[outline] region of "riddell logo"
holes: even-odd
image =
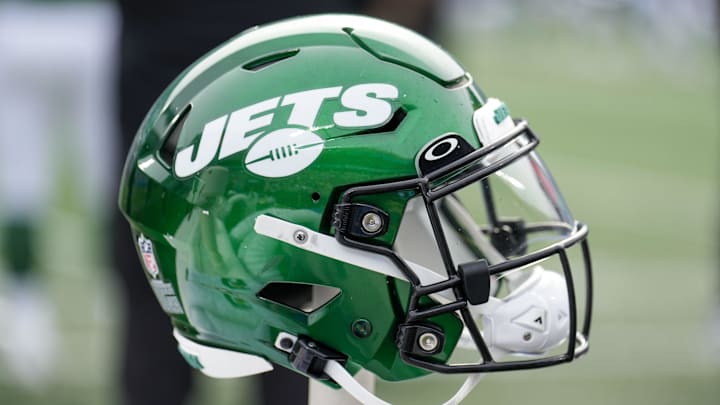
[[[296,174],[311,165],[320,155],[324,147],[324,140],[312,131],[320,108],[326,99],[340,98],[341,105],[348,110],[333,113],[333,121],[336,126],[354,128],[373,126],[385,123],[392,116],[392,107],[389,100],[398,99],[398,89],[393,85],[381,83],[356,84],[343,90],[342,86],[308,90],[266,100],[240,109],[205,124],[199,141],[180,150],[175,157],[173,169],[176,176],[181,177],[191,176],[206,167],[215,159],[221,160],[246,150],[245,165],[249,171],[260,176],[277,178]],[[272,123],[275,109],[285,106],[292,106],[287,124],[297,126],[278,129],[268,133],[264,131],[250,133],[267,127]]]

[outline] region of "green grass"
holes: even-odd
[[[556,177],[576,217],[589,224],[596,279],[596,302],[590,354],[576,363],[549,369],[489,375],[474,392],[466,403],[523,404],[716,404],[720,395],[720,353],[712,351],[708,327],[712,306],[719,302],[718,229],[718,164],[720,93],[717,58],[710,49],[677,51],[641,49],[630,40],[621,44],[590,39],[565,31],[481,34],[471,42],[452,37],[449,43],[487,94],[505,100],[514,115],[527,117],[542,139],[539,150]],[[43,393],[28,394],[9,384],[0,364],[0,404],[114,404],[118,310],[109,270],[90,251],[101,244],[92,228],[83,218],[66,217],[66,210],[56,211],[44,235],[45,261],[50,291],[61,318],[61,368],[55,383]],[[463,380],[458,377],[438,376],[402,384],[378,383],[378,392],[392,402],[420,405],[438,403],[448,398]],[[247,403],[248,382],[211,381],[203,378],[195,403],[226,404]],[[66,201],[68,196],[60,194],[57,200]]]

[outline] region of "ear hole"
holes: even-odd
[[[331,301],[342,292],[339,288],[313,284],[282,282],[271,282],[264,287],[258,294],[260,298],[280,304],[307,313],[311,313],[317,310]]]
[[[313,202],[317,202],[319,201],[321,196],[320,195],[318,192],[313,192],[311,195]]]

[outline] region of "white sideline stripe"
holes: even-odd
[[[266,215],[260,215],[256,220],[254,227],[255,232],[261,235],[269,237],[304,250],[324,256],[378,273],[403,280],[408,280],[404,275],[388,257],[378,254],[348,247],[340,244],[333,237],[316,232],[302,226]],[[447,280],[439,274],[418,264],[407,261],[406,262],[417,275],[423,285],[427,285]],[[293,236],[299,230],[307,234],[306,240],[302,243],[296,242]],[[454,301],[453,296],[447,289],[437,295]]]

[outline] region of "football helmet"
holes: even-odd
[[[350,376],[363,367],[384,380],[399,381],[433,373],[471,373],[459,396],[466,394],[482,372],[543,367],[572,360],[587,351],[590,325],[592,281],[586,226],[574,220],[551,175],[535,150],[539,140],[526,121],[512,118],[505,104],[480,92],[472,77],[441,48],[412,31],[377,19],[348,15],[318,15],[291,19],[247,30],[204,56],[182,73],[157,100],[139,129],[125,165],[118,204],[130,223],[149,282],[171,319],[181,352],[192,365],[214,377],[234,377],[265,372],[277,364],[344,388],[366,403],[377,399],[357,386]]]

